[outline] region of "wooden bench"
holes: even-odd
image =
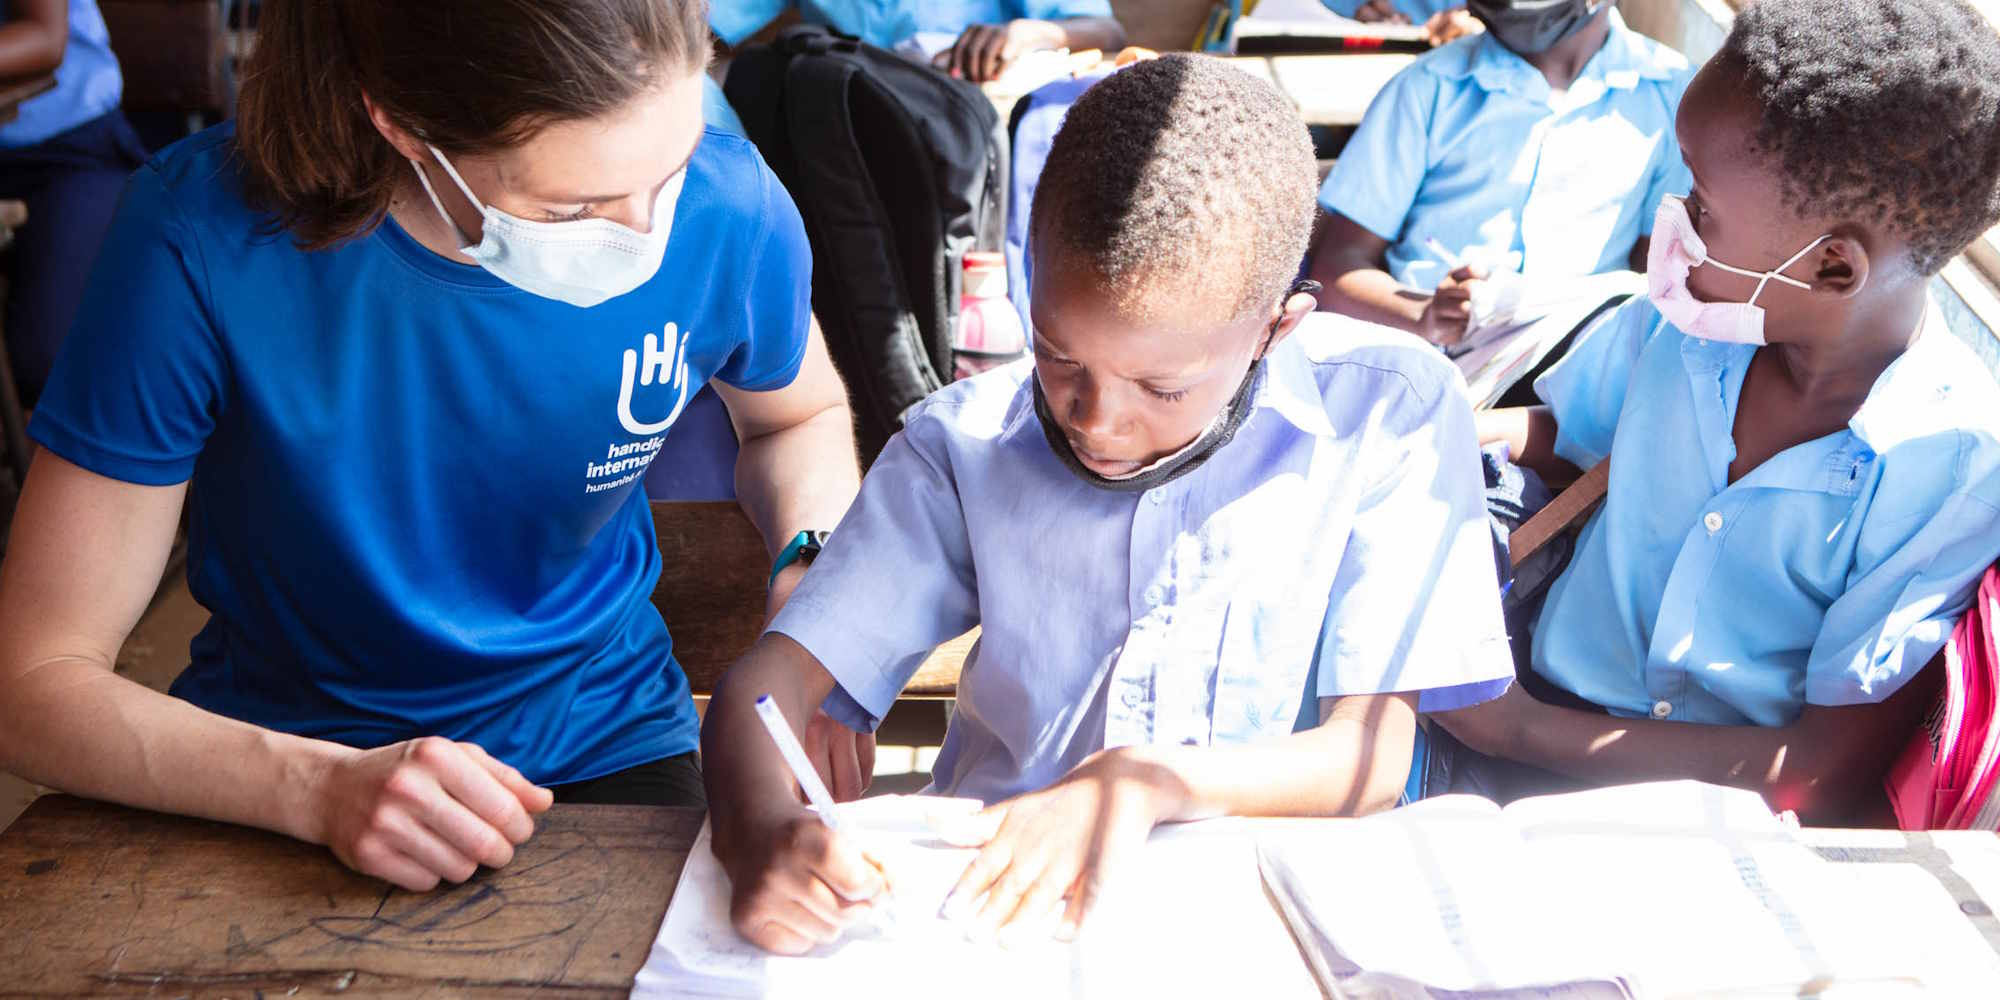
[[[770,556],[759,532],[735,502],[660,502],[651,505],[663,566],[653,597],[672,635],[675,654],[697,697],[711,693],[724,670],[751,647],[763,630]],[[977,636],[977,629],[936,649],[906,688],[904,698],[953,698],[959,672]]]

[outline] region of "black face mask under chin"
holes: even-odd
[[[1033,379],[1033,397],[1036,415],[1050,448],[1071,472],[1093,486],[1111,491],[1137,493],[1152,489],[1192,472],[1230,441],[1247,416],[1256,383],[1264,367],[1263,358],[1252,363],[1239,387],[1224,409],[1202,434],[1187,446],[1129,476],[1114,479],[1096,473],[1081,462],[1051,413],[1037,375]]]
[[[1467,8],[1487,29],[1500,44],[1517,54],[1528,56],[1544,53],[1588,24],[1601,10],[1607,0],[1592,3],[1588,0],[1467,0]]]

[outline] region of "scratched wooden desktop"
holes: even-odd
[[[65,796],[46,796],[0,836],[0,997],[105,996],[227,997],[364,996],[624,997],[643,963],[702,819],[700,810],[607,806],[556,806],[506,869],[482,872],[468,883],[421,894],[404,893],[345,869],[324,849],[251,829],[138,811]],[[1858,864],[1910,864],[1929,870],[1994,950],[2000,951],[2000,918],[1951,864],[1943,844],[1993,837],[1988,833],[1901,834],[1897,832],[1809,829],[1800,836],[1829,860]]]
[[[93,995],[227,997],[345,994],[351,996],[524,996],[625,997],[647,954],[702,818],[700,810],[607,806],[556,806],[508,867],[429,894],[409,894],[344,869],[325,849],[245,828],[131,810],[64,796],[45,796],[0,836],[0,997]]]

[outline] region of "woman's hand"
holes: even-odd
[[[988,936],[1012,926],[1031,928],[1067,900],[1057,937],[1072,939],[1097,901],[1107,878],[1129,853],[1142,846],[1155,824],[1177,812],[1181,786],[1166,767],[1145,760],[1134,748],[1099,752],[1047,789],[1013,798],[947,825],[941,832],[949,841],[981,848],[946,900],[943,916],[951,920],[974,919],[976,936]]]
[[[414,892],[429,891],[441,881],[464,882],[482,865],[496,869],[512,861],[515,847],[527,841],[535,830],[532,816],[548,810],[554,795],[526,780],[517,770],[496,760],[476,745],[431,736],[355,753],[331,765],[319,780],[316,796],[318,841],[326,844],[345,865]]]

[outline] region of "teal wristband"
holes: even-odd
[[[778,556],[767,580],[767,588],[774,583],[776,576],[786,568],[796,562],[803,562],[809,564],[818,555],[830,533],[825,531],[801,531],[791,539]]]

